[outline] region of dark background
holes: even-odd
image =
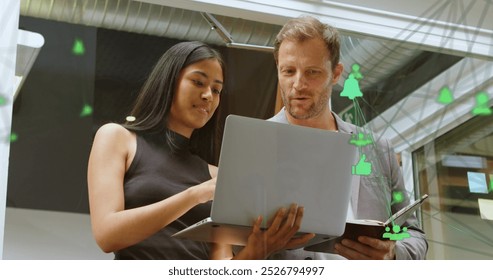
[[[87,187],[87,163],[95,131],[103,124],[109,122],[123,122],[145,78],[159,58],[169,47],[179,42],[173,39],[90,27],[21,16],[19,28],[39,33],[44,36],[45,42],[29,75],[14,104],[12,132],[18,134],[18,139],[11,143],[7,197],[7,207],[13,207],[82,213],[89,213]],[[274,112],[277,79],[273,55],[269,53],[240,49],[233,49],[220,46],[213,46],[222,53],[227,65],[225,92],[221,95],[220,114],[220,126],[228,114],[234,114],[264,119],[272,116]],[[72,54],[72,48],[77,38],[84,43],[85,53],[81,55]],[[84,105],[90,105],[94,112],[88,116],[80,116]]]

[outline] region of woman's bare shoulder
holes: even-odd
[[[121,125],[116,123],[108,123],[103,125],[97,130],[96,135],[99,135],[107,137],[123,137],[128,136],[132,134],[132,132],[125,128]]]
[[[133,141],[135,138],[135,134],[119,124],[113,123],[108,123],[101,126],[97,131],[95,137],[95,141],[109,142],[114,144],[119,143],[125,143],[129,141]]]

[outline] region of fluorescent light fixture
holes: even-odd
[[[445,166],[450,167],[469,168],[482,169],[487,167],[487,163],[485,158],[483,157],[474,156],[456,155],[443,155],[442,158],[442,165]]]
[[[44,44],[44,37],[38,33],[23,30],[19,30],[18,35],[17,45],[16,74],[15,89],[13,95],[13,99],[15,100],[20,90],[34,63],[41,48]]]

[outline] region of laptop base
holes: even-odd
[[[193,240],[205,242],[227,244],[239,246],[244,246],[247,244],[248,238],[252,230],[252,226],[246,226],[225,224],[215,223],[209,218],[205,220],[174,234],[172,237],[176,238]],[[302,248],[306,246],[311,246],[331,240],[336,238],[333,236],[324,235],[320,234],[316,234],[314,238],[294,249]],[[298,232],[294,237],[306,234],[302,232]]]

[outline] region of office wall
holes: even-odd
[[[82,26],[21,17],[18,27],[44,35],[45,42],[30,73],[17,97],[13,111],[12,131],[17,134],[17,140],[11,143],[11,149],[7,201],[7,206],[12,207],[83,213],[88,213],[86,174],[88,154],[91,146],[92,114],[81,115],[85,105],[93,106],[93,101],[96,46],[96,29]],[[74,53],[73,48],[77,41],[83,42],[84,49],[83,53]]]

